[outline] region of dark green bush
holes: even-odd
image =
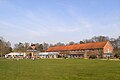
[[[116,53],[115,53],[114,57],[116,58],[120,58],[120,52]]]
[[[93,54],[89,56],[89,59],[96,59],[98,57],[94,54]]]

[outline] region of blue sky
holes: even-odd
[[[0,0],[0,36],[4,37],[4,38],[12,43],[24,42],[37,43],[35,42],[41,43],[45,42],[50,43],[54,43],[61,42],[66,43],[71,41],[78,42],[81,40],[90,38],[94,36],[98,36],[101,35],[116,38],[120,35],[120,0]]]

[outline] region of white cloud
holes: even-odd
[[[97,20],[92,18],[93,17],[84,15],[84,13],[77,8],[71,5],[65,5],[67,4],[61,6],[65,6],[65,10],[66,10],[65,14],[67,14],[70,20],[66,19],[66,17],[64,17],[60,14],[57,14],[54,12],[47,13],[46,11],[32,11],[28,9],[23,8],[20,6],[18,6],[12,5],[15,6],[14,10],[16,11],[19,17],[13,17],[11,21],[6,21],[0,20],[0,28],[2,27],[2,32],[7,33],[6,36],[9,36],[11,40],[13,40],[14,43],[14,39],[11,38],[17,38],[15,39],[17,41],[21,40],[22,41],[42,41],[46,40],[46,42],[48,37],[49,39],[49,41],[57,41],[55,40],[64,41],[71,41],[70,39],[78,40],[81,39],[91,37],[93,37],[93,35],[103,35],[105,34],[109,36],[110,35],[114,36],[119,34],[120,32],[120,17],[117,15],[110,14],[108,17],[102,17],[102,18]],[[71,37],[72,34],[77,35]],[[5,30],[6,28],[7,30],[7,31]],[[67,35],[62,35],[65,34]],[[67,37],[65,36],[68,35]],[[58,37],[61,36],[60,38]],[[69,35],[69,39],[68,37]],[[56,38],[57,36],[57,40]],[[16,19],[13,19],[14,18]],[[70,21],[72,22],[69,22]],[[67,34],[68,33],[70,34]],[[66,39],[63,39],[64,38]]]

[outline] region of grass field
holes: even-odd
[[[29,59],[27,60],[18,60],[20,61],[14,60],[15,61],[4,59],[0,59],[0,80],[120,80],[120,61],[116,61],[98,60],[92,60],[74,59],[40,59],[33,61]]]

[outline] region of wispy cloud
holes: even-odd
[[[27,7],[17,5],[11,2],[7,2],[8,6],[6,5],[3,6],[7,6],[6,10],[11,10],[11,14],[10,16],[6,14],[5,16],[7,16],[10,18],[6,19],[4,17],[0,19],[0,27],[2,34],[6,35],[8,38],[8,34],[10,39],[14,41],[12,38],[16,38],[16,42],[17,40],[28,41],[45,41],[43,40],[49,41],[47,40],[53,41],[52,39],[64,41],[64,40],[68,41],[68,39],[72,39],[77,40],[82,39],[96,35],[104,35],[104,34],[109,36],[110,35],[114,36],[119,34],[120,33],[119,28],[120,30],[120,17],[117,11],[115,14],[111,13],[106,14],[102,17],[100,17],[96,18],[91,15],[85,15],[83,9],[81,9],[82,7],[67,3],[57,3],[59,7],[54,9],[53,11],[53,7],[49,9],[51,9],[51,10],[44,8],[46,9],[33,10]],[[38,9],[42,7],[37,5]],[[0,0],[0,4],[3,2]],[[90,4],[94,4],[94,0],[93,2]],[[70,36],[72,35],[77,35],[75,36]],[[100,15],[99,13],[98,15]],[[62,37],[59,37],[60,36]],[[47,39],[48,38],[50,39]],[[55,39],[56,38],[58,39]],[[66,39],[63,39],[64,38]]]

